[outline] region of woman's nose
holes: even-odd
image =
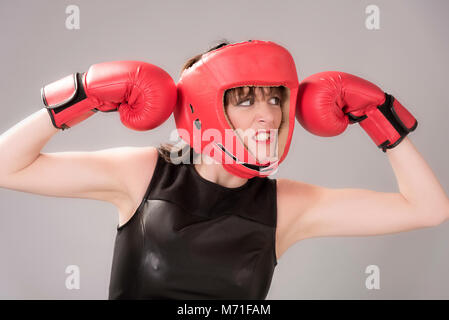
[[[267,101],[261,101],[263,102],[258,102],[256,108],[256,120],[259,122],[264,122],[270,124],[274,123],[275,115],[276,110],[274,106],[269,104]]]

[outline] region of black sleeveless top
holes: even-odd
[[[272,277],[277,262],[275,252],[275,235],[277,218],[276,187],[276,179],[254,177],[238,188],[226,188],[202,178],[193,166],[184,164],[175,165],[166,161],[159,155],[153,176],[141,204],[129,221],[117,228],[109,289],[109,299],[265,299],[271,284]]]

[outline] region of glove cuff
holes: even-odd
[[[358,121],[360,125],[368,134],[380,149],[384,152],[388,149],[396,147],[408,134],[416,129],[418,122],[408,110],[404,107],[391,95],[385,92],[385,102],[376,108],[367,112],[366,117],[364,117]]]
[[[49,114],[54,127],[63,130],[69,128],[82,120],[85,116],[93,114],[95,111],[90,111],[85,115],[83,114],[87,112],[78,106],[84,102],[84,105],[87,97],[84,88],[82,79],[85,74],[75,73],[66,77],[45,86],[41,90],[41,95],[42,101]],[[77,108],[70,108],[76,104]]]

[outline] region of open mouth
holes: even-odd
[[[255,142],[260,143],[267,144],[271,142],[271,135],[269,130],[258,130],[257,132],[252,138]]]

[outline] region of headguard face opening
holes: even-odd
[[[178,93],[178,101],[174,112],[174,116],[179,136],[197,152],[207,155],[223,165],[227,171],[242,178],[265,177],[275,172],[278,166],[285,158],[289,149],[294,127],[296,103],[299,83],[295,64],[291,55],[284,47],[268,41],[251,40],[246,42],[231,44],[204,54],[201,59],[183,72],[177,85]],[[243,86],[256,87],[275,87],[282,86],[286,88],[286,95],[282,103],[282,124],[278,131],[277,157],[273,162],[261,164],[257,159],[246,147],[241,139],[235,132],[226,114],[223,102],[226,90]]]

